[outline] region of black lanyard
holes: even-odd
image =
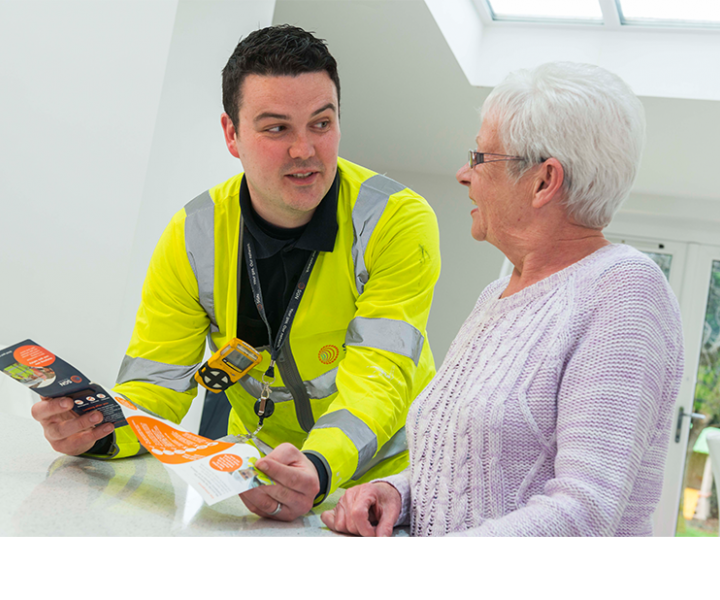
[[[318,251],[313,251],[307,262],[299,279],[294,292],[290,299],[274,343],[273,343],[271,327],[266,315],[263,303],[263,299],[255,255],[255,246],[251,235],[247,235],[243,241],[245,247],[246,263],[250,284],[257,310],[266,326],[268,333],[269,344],[271,351],[271,367],[277,359],[281,348],[290,331],[293,322],[316,260]],[[269,372],[267,376],[273,376]]]
[[[270,348],[270,364],[262,379],[262,392],[258,400],[255,404],[255,414],[259,417],[258,426],[255,432],[246,436],[248,440],[254,439],[263,427],[265,420],[272,415],[275,410],[273,402],[270,398],[270,386],[275,380],[275,363],[280,355],[280,351],[288,336],[303,296],[317,259],[318,251],[313,251],[305,266],[286,310],[277,337],[273,343],[272,332],[263,304],[262,289],[260,285],[260,276],[258,272],[255,248],[255,243],[250,232],[245,236],[245,223],[240,218],[240,248],[238,254],[238,306],[240,306],[240,285],[243,254],[245,254],[248,275],[255,305],[268,331],[268,337]]]

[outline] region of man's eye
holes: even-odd
[[[285,126],[279,125],[266,129],[267,132],[274,133],[279,133],[285,130]]]
[[[329,128],[330,124],[330,120],[324,120],[317,123],[316,122],[316,127],[319,129],[325,129]]]

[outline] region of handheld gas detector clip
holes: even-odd
[[[262,359],[261,355],[250,345],[237,338],[233,338],[223,347],[216,352],[194,375],[196,382],[215,394],[226,390],[254,367],[260,363]]]

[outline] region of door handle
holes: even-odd
[[[707,418],[705,414],[690,412],[685,412],[683,407],[681,406],[679,410],[675,436],[675,442],[679,443],[681,435],[681,431],[683,422],[683,418],[688,418],[692,420],[704,420]]]

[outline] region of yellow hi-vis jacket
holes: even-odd
[[[409,405],[436,373],[425,327],[440,266],[437,220],[427,201],[401,184],[343,159],[337,159],[340,178],[337,212],[338,231],[333,252],[320,252],[277,364],[270,397],[275,403],[274,414],[266,419],[258,438],[271,449],[286,441],[319,457],[328,470],[330,494],[340,485],[346,487],[401,471],[409,464],[404,426]],[[242,173],[198,196],[175,215],[160,239],[149,266],[133,335],[114,389],[141,406],[176,423],[182,420],[198,391],[193,374],[202,364],[206,336],[213,352],[236,336],[238,253],[240,218],[239,194]],[[263,349],[263,362],[226,392],[232,406],[228,434],[241,435],[256,428],[258,420],[253,408],[261,390],[261,379],[269,364],[269,352]],[[143,450],[128,427],[116,430],[111,457],[131,456]]]

